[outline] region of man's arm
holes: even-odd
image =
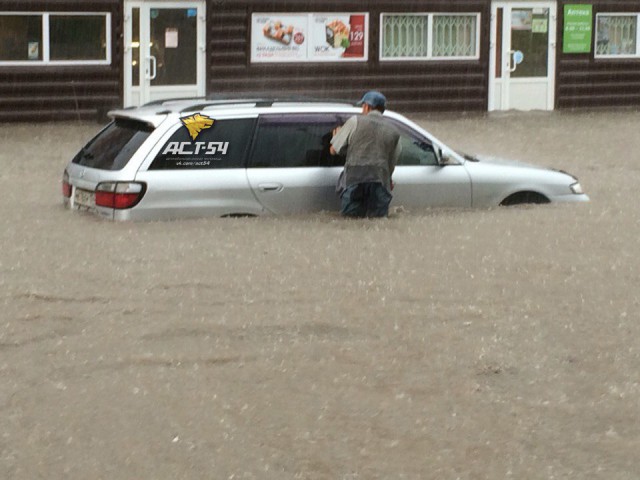
[[[330,154],[334,156],[338,154],[332,143],[331,143],[341,129],[343,127],[337,127],[333,129],[332,134],[332,138],[330,142],[330,149],[329,147]]]
[[[357,125],[357,117],[353,116],[347,120],[343,126],[335,129],[334,131],[334,135],[331,141],[330,152],[333,155],[344,155],[348,146],[351,135]]]
[[[390,175],[392,175],[402,152],[401,138],[399,137],[394,151],[389,166]]]

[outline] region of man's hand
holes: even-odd
[[[333,138],[337,135],[341,128],[341,126],[336,126],[338,127],[333,128],[332,133],[332,138]],[[335,156],[338,154],[333,145],[330,145],[329,151],[331,155]]]

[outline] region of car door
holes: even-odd
[[[330,211],[339,210],[339,199],[335,191],[337,180],[344,164],[344,158],[340,156],[333,156],[328,152],[333,129],[344,123],[346,116],[334,113],[290,113],[288,114],[265,114],[260,116],[247,171],[248,180],[257,199],[270,212],[275,214],[315,212],[323,210]]]
[[[402,123],[391,119],[390,121],[397,127],[401,134],[402,152],[392,177],[395,185],[393,192],[392,206],[417,207],[471,207],[472,195],[470,178],[463,164],[459,163],[440,165],[433,145],[430,140]]]
[[[238,215],[257,215],[265,211],[252,193],[246,174],[246,158],[254,131],[256,118],[218,118],[197,114],[183,117],[180,124],[169,131],[150,153],[138,172],[136,180],[146,183],[146,192],[137,209],[147,210],[149,217],[162,218]]]

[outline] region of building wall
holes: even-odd
[[[392,108],[405,112],[456,111],[486,111],[488,103],[490,0],[379,0],[360,1],[354,0],[311,2],[307,0],[289,0],[282,2],[263,0],[207,0],[207,93],[212,94],[271,94],[317,96],[325,98],[356,99],[367,89],[380,89],[392,99]],[[0,0],[0,11],[35,12],[109,12],[111,16],[111,65],[54,66],[0,66],[0,121],[95,118],[108,109],[121,106],[123,102],[122,66],[123,62],[123,0]],[[251,63],[250,30],[252,12],[349,12],[369,12],[369,60],[365,63],[326,63],[262,64]],[[384,12],[390,13],[427,12],[472,12],[481,14],[480,37],[480,58],[476,60],[420,61],[379,61],[380,14]],[[590,54],[566,54],[562,52],[563,7],[576,1],[559,0],[555,107],[559,109],[620,106],[640,106],[640,59],[594,59],[593,47]],[[636,0],[601,0],[592,2],[594,15],[605,12],[640,12],[640,2]]]
[[[111,12],[111,48],[112,60],[111,65],[56,66],[52,65],[30,66],[0,66],[0,121],[33,120],[94,119],[108,109],[122,105],[122,4],[121,0],[82,0],[16,1],[0,0],[0,12]]]
[[[280,2],[253,0],[226,0],[208,3],[208,42],[209,62],[207,91],[212,94],[227,93],[257,93],[268,92],[272,94],[316,96],[344,99],[358,99],[366,89],[379,89],[393,99],[392,108],[403,111],[481,111],[487,110],[488,84],[488,59],[490,2],[485,0],[421,1],[355,1],[351,0],[314,2],[295,0]],[[365,63],[332,63],[254,64],[250,63],[250,22],[252,12],[318,12],[350,12],[369,12],[369,61]],[[381,12],[450,12],[466,12],[481,13],[480,56],[479,60],[421,61],[401,62],[379,61],[379,20]]]
[[[562,31],[564,8],[565,4],[583,3],[570,0],[563,0],[558,3],[558,17],[559,35],[557,43],[558,47],[556,93],[556,109],[631,106],[640,106],[640,58],[632,59],[594,59],[595,44],[591,46],[593,51],[589,54],[562,54]],[[593,10],[594,22],[597,13],[613,12],[617,13],[622,12],[640,13],[640,0],[605,0],[597,2],[583,2],[593,4]],[[595,24],[593,37],[595,41]]]

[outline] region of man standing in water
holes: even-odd
[[[341,214],[350,217],[384,217],[388,215],[392,186],[391,177],[401,150],[399,132],[382,118],[386,105],[386,98],[381,92],[371,91],[366,93],[358,104],[362,106],[362,115],[352,116],[342,127],[335,130],[331,143],[331,154],[346,155],[345,167],[340,179],[339,191],[341,198]]]

